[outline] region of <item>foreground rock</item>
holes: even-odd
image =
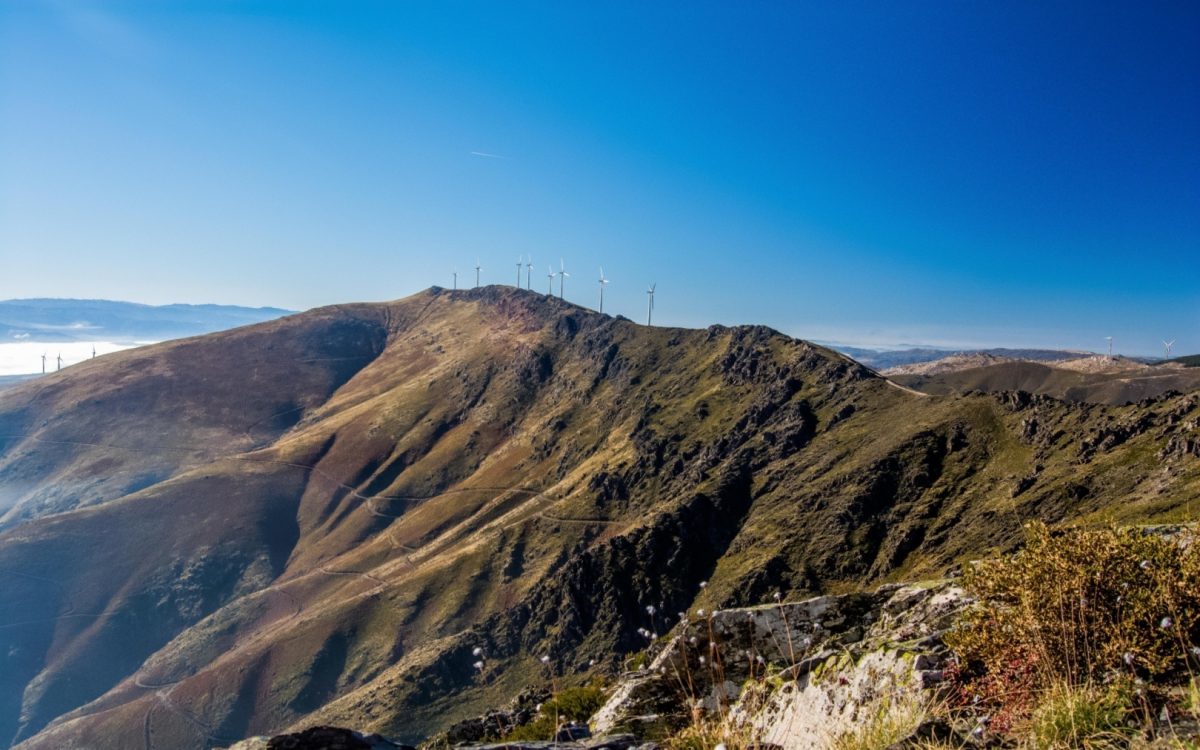
[[[872,593],[818,597],[803,602],[724,610],[691,620],[655,654],[646,669],[626,675],[591,722],[598,734],[625,729],[636,734],[660,736],[702,719],[722,720],[734,729],[749,733],[757,741],[786,748],[824,747],[841,734],[857,730],[883,714],[912,713],[915,727],[930,693],[942,680],[941,665],[948,652],[941,638],[954,615],[969,603],[961,590],[948,581],[925,586],[886,586]]]
[[[657,745],[653,743],[646,743],[631,734],[615,734],[576,741],[536,741],[526,740],[488,744],[457,746],[471,750],[631,750],[635,748],[644,748],[644,750],[657,750]]]
[[[281,735],[270,738],[260,737],[246,739],[231,746],[226,750],[401,750],[414,750],[410,747],[394,743],[378,735],[366,735],[344,728],[324,726],[317,726],[295,733]]]

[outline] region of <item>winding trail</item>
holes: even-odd
[[[913,395],[923,398],[931,398],[931,394],[925,393],[909,387],[900,384],[888,378],[884,377],[884,381],[890,386],[894,388]]]

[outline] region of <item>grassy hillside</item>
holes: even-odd
[[[159,348],[0,392],[0,491],[19,499],[0,538],[0,655],[0,733],[29,747],[197,747],[321,719],[416,739],[547,677],[540,655],[568,681],[618,667],[622,655],[642,647],[649,603],[660,612],[764,600],[774,591],[822,592],[940,573],[987,549],[1012,546],[1025,519],[1164,520],[1195,516],[1200,479],[1200,397],[1178,395],[1141,406],[1104,408],[1015,394],[932,397],[905,391],[836,353],[761,328],[651,329],[525,291],[491,287],[457,293],[436,289],[393,303],[329,309]],[[109,461],[95,482],[77,482],[78,468]],[[158,473],[147,484],[130,481],[145,466]],[[487,656],[483,672],[472,669],[476,646]]]

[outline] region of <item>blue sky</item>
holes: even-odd
[[[1101,347],[1109,334],[1125,354],[1157,354],[1162,338],[1177,338],[1176,352],[1200,351],[1200,3],[1122,3],[667,3],[253,2],[9,0],[0,14],[0,297],[63,296],[306,307],[344,301],[392,299],[466,275],[479,257],[485,282],[514,283],[517,254],[533,254],[536,289],[545,289],[547,264],[567,260],[567,298],[594,307],[600,264],[610,278],[605,310],[643,318],[647,283],[657,281],[656,324],[766,323],[796,336],[849,343]]]

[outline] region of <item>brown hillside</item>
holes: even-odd
[[[1200,372],[1184,368],[1154,367],[1126,360],[1109,361],[1102,356],[1048,364],[1036,362],[1013,360],[962,367],[930,367],[918,372],[893,372],[888,375],[894,382],[929,394],[940,395],[962,394],[977,391],[996,393],[1019,390],[1073,402],[1119,405],[1157,398],[1173,392],[1186,393],[1200,390]]]

